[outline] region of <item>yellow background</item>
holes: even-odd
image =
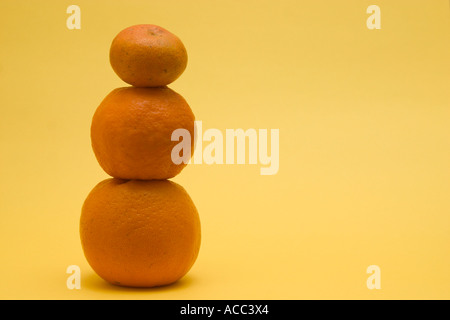
[[[0,299],[450,299],[450,9],[448,0],[307,1],[217,0],[171,1],[33,1],[1,0],[0,5],[0,148],[1,152]],[[185,97],[205,129],[280,128],[280,170],[275,176],[260,176],[260,165],[190,165],[173,180],[185,187],[198,207],[202,224],[202,246],[198,260],[187,276],[173,286],[155,289],[135,289],[115,287],[104,282],[89,267],[82,252],[78,232],[79,211],[86,196],[98,182],[108,177],[100,168],[91,149],[89,133],[91,117],[101,100],[114,88],[126,85],[114,74],[108,60],[109,46],[114,36],[125,27],[142,23],[158,24],[180,36],[189,53],[187,71],[170,86]],[[66,29],[67,7],[73,3],[81,7],[81,30]],[[366,8],[373,3],[381,7],[381,30],[368,30]],[[73,263],[81,268],[81,290],[68,290],[66,268]],[[381,290],[368,290],[366,268],[373,263],[381,268]]]

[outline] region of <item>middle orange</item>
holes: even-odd
[[[172,149],[180,142],[171,140],[172,133],[177,129],[184,129],[190,132],[191,140],[191,158],[194,148],[194,123],[195,117],[189,105],[183,97],[168,87],[144,88],[132,87],[116,88],[104,98],[93,116],[91,127],[91,139],[93,150],[98,161],[103,170],[113,177],[123,179],[137,179],[141,180],[168,179],[177,175],[186,165],[185,163],[175,164],[171,158]]]

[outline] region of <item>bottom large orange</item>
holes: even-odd
[[[99,183],[90,193],[84,203],[80,220],[80,233],[83,250],[89,264],[99,276],[110,283],[123,286],[140,287],[150,287],[168,285],[180,279],[189,271],[196,260],[200,247],[201,233],[199,216],[195,206],[187,192],[179,185],[168,180],[158,181],[144,181],[112,179],[108,179]]]

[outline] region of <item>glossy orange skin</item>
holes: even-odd
[[[91,125],[91,142],[94,153],[100,165],[106,173],[113,177],[127,180],[136,179],[142,180],[167,179],[175,177],[187,165],[183,162],[175,164],[171,157],[172,149],[181,141],[171,141],[173,131],[177,129],[185,129],[189,132],[191,139],[191,151],[189,158],[194,154],[194,125],[195,117],[191,109],[183,97],[168,87],[148,88],[124,87],[115,89],[105,97],[94,114]]]
[[[145,181],[110,179],[106,179],[93,188],[83,204],[79,230],[83,251],[88,262],[93,269],[101,278],[115,285],[134,287],[151,287],[168,285],[182,278],[192,267],[198,256],[201,240],[201,229],[199,216],[196,208],[187,192],[179,185],[168,180],[158,181]]]
[[[114,71],[122,80],[131,85],[139,87],[155,87],[168,85],[177,79],[186,69],[188,58],[186,49],[184,45],[178,37],[167,30],[159,26],[148,24],[142,24],[129,27],[119,32],[112,42],[110,49],[110,63]]]

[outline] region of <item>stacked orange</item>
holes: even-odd
[[[196,260],[200,247],[201,235],[199,215],[193,202],[183,187],[169,180],[179,174],[186,165],[185,163],[175,164],[171,157],[171,151],[177,143],[170,138],[175,129],[186,129],[194,137],[194,115],[185,98],[166,86],[178,78],[185,70],[187,63],[187,52],[179,38],[170,32],[156,25],[135,25],[121,31],[113,40],[110,50],[110,62],[113,69],[120,78],[132,86],[114,89],[99,105],[93,117],[91,127],[91,143],[97,160],[104,171],[112,177],[101,182],[91,191],[83,205],[80,221],[80,234],[83,251],[88,262],[95,272],[106,281],[116,285],[138,287],[152,287],[170,284],[180,279],[189,271]],[[191,157],[195,140],[191,139]]]

